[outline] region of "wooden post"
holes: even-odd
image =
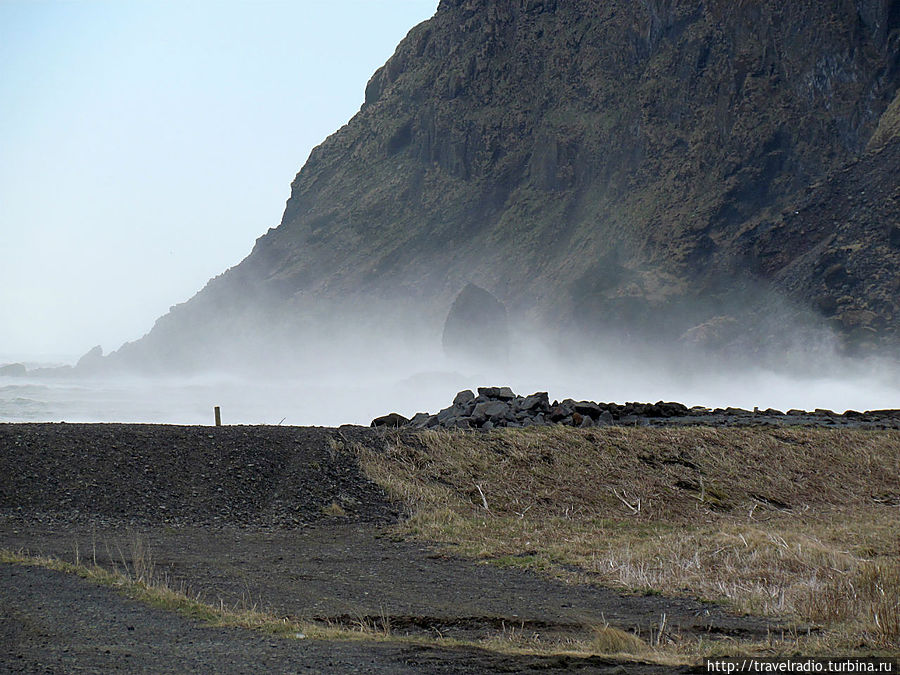
[[[221,426],[221,420],[220,409],[219,405],[214,407],[215,422],[215,426]]]

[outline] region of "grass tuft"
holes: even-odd
[[[649,645],[635,635],[626,631],[607,625],[594,627],[595,635],[591,643],[591,649],[596,653],[602,655],[628,654],[633,655],[639,655],[650,651]]]
[[[339,504],[335,501],[333,501],[328,505],[321,508],[323,514],[334,517],[345,517],[348,515],[345,509]]]

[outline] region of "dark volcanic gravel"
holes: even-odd
[[[294,527],[327,518],[326,510],[345,513],[347,519],[374,523],[394,520],[398,514],[381,489],[362,475],[352,454],[335,450],[349,441],[378,444],[383,441],[383,433],[358,427],[336,429],[265,426],[196,426],[58,423],[54,424],[0,424],[0,515],[33,517],[74,522],[104,518],[119,524],[232,525],[259,528]]]
[[[8,673],[374,673],[535,673],[576,671],[580,673],[671,673],[673,669],[647,664],[628,664],[625,670],[612,659],[567,657],[509,656],[471,648],[442,648],[396,643],[280,639],[241,629],[211,628],[169,612],[150,608],[73,576],[44,569],[0,564],[0,671]],[[688,667],[674,672],[689,672]]]

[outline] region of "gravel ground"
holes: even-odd
[[[538,673],[569,671],[584,673],[670,673],[672,669],[640,663],[623,666],[609,659],[595,658],[506,656],[476,649],[447,649],[390,643],[277,639],[241,629],[210,628],[171,613],[150,608],[74,576],[45,569],[2,564],[0,573],[0,669],[9,673],[419,673]]]
[[[763,637],[776,626],[760,618],[732,616],[715,606],[684,599],[624,596],[607,589],[558,583],[519,569],[501,569],[447,556],[416,543],[396,540],[385,527],[398,518],[398,508],[359,469],[354,456],[340,448],[349,442],[383,445],[386,432],[368,428],[188,427],[158,425],[0,424],[0,547],[86,561],[131,566],[138,542],[158,574],[214,603],[255,605],[281,615],[348,625],[370,618],[389,618],[394,635],[439,635],[477,639],[497,636],[512,628],[555,638],[590,636],[589,627],[604,622],[645,635],[664,612],[669,626],[685,635]],[[23,566],[0,565],[0,642],[5,648],[1,670],[28,672],[366,672],[544,672],[556,669],[584,672],[669,672],[646,664],[613,671],[610,660],[505,656],[474,649],[450,650],[377,642],[327,642],[274,640],[245,631],[204,628],[169,613],[152,610],[74,577]]]
[[[205,427],[199,426],[58,423],[54,424],[0,424],[0,515],[52,520],[61,524],[83,522],[139,525],[152,524],[251,527],[255,529],[290,528],[321,521],[336,506],[353,521],[376,523],[394,522],[398,512],[379,487],[361,475],[354,456],[335,451],[335,442],[383,443],[384,433],[359,427],[325,428],[314,427],[242,426]]]
[[[135,531],[77,527],[60,532],[46,526],[0,527],[0,547],[74,560],[76,546],[81,560],[119,569],[132,566],[133,542],[138,536],[158,575],[164,575],[174,587],[184,586],[211,604],[231,606],[257,605],[276,615],[348,625],[368,619],[379,623],[386,616],[394,633],[476,639],[501,634],[504,626],[546,638],[589,637],[588,626],[606,623],[647,634],[665,612],[668,624],[682,634],[763,639],[775,623],[752,617],[736,617],[709,603],[655,595],[630,596],[594,586],[560,583],[523,570],[483,565],[446,555],[414,542],[399,541],[366,524],[325,523],[293,531],[265,532],[231,528],[221,529],[156,527]]]

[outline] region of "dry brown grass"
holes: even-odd
[[[402,526],[406,534],[445,544],[462,554],[638,591],[652,591],[726,601],[742,612],[793,617],[797,622],[825,627],[825,638],[816,638],[814,649],[900,649],[900,573],[900,432],[806,429],[616,428],[585,430],[551,427],[476,433],[431,431],[402,442],[399,437],[383,454],[359,448],[362,465],[369,475],[409,506],[410,516]],[[564,571],[559,563],[580,568],[581,574]]]
[[[608,625],[595,627],[595,636],[591,644],[591,648],[595,653],[608,655],[621,654],[638,655],[649,651],[649,645],[633,634]]]
[[[346,517],[347,513],[345,509],[339,504],[335,501],[333,501],[328,505],[321,508],[323,514],[334,517]]]

